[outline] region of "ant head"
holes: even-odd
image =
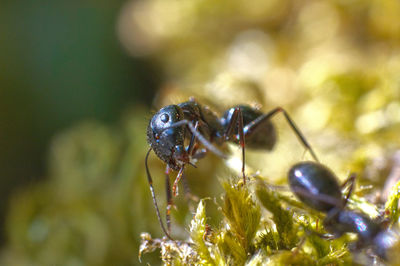
[[[178,171],[182,165],[188,161],[188,156],[184,148],[185,125],[174,127],[170,127],[174,124],[184,119],[184,115],[182,109],[176,105],[170,105],[160,109],[151,119],[147,129],[147,141],[158,157],[166,163],[171,168]]]

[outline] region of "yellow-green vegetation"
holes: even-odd
[[[244,187],[241,181],[239,183],[223,182],[224,191],[221,204],[221,210],[224,216],[218,226],[214,227],[207,224],[205,201],[201,200],[190,226],[190,241],[179,241],[153,239],[147,234],[142,236],[141,254],[145,252],[153,252],[157,247],[162,250],[162,259],[166,265],[185,265],[189,264],[204,265],[334,265],[368,264],[373,262],[363,253],[368,249],[354,250],[358,253],[356,261],[349,248],[356,239],[349,234],[329,241],[320,236],[326,233],[321,225],[321,216],[309,211],[303,204],[292,199],[288,201],[282,199],[287,197],[281,194],[288,193],[277,190],[259,179]],[[387,203],[387,206],[393,203],[394,198],[399,199],[399,193],[392,197]],[[392,256],[396,254],[397,246],[388,254]],[[398,220],[390,220],[395,223],[398,228]],[[378,263],[388,263],[383,260]],[[179,247],[186,252],[179,251]],[[291,203],[295,203],[294,207]]]
[[[398,225],[397,224],[399,221],[399,208],[400,188],[400,181],[393,186],[393,187],[389,195],[389,197],[385,205],[385,209],[387,216],[391,223],[391,225],[394,224]]]

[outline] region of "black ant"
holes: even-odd
[[[167,237],[172,239],[169,234],[170,230],[170,211],[172,204],[172,197],[169,179],[169,174],[171,170],[179,171],[173,185],[172,192],[176,197],[178,181],[182,178],[186,164],[194,166],[196,160],[204,157],[209,150],[222,158],[228,158],[212,144],[221,145],[225,142],[232,142],[240,145],[242,150],[242,169],[243,183],[246,184],[245,169],[245,147],[256,149],[272,150],[276,142],[276,132],[274,126],[270,121],[273,116],[282,112],[288,123],[301,142],[315,160],[318,161],[317,157],[303,135],[288,114],[283,108],[278,107],[265,114],[254,108],[244,105],[238,105],[227,110],[224,115],[220,118],[206,106],[202,106],[193,99],[176,105],[171,105],[161,108],[151,119],[147,129],[147,138],[150,148],[145,159],[146,172],[153,200],[161,227]],[[167,210],[166,217],[168,232],[163,225],[152,184],[152,180],[147,162],[152,149],[160,159],[166,163],[166,180]],[[199,149],[200,144],[204,145],[204,149]]]
[[[310,207],[319,211],[325,212],[327,214],[323,222],[325,228],[331,235],[323,237],[330,239],[337,238],[348,232],[356,233],[359,240],[355,243],[357,248],[371,247],[380,258],[386,259],[386,252],[397,240],[392,231],[386,230],[382,224],[357,211],[345,210],[345,207],[353,190],[356,174],[351,174],[341,186],[339,184],[335,175],[332,171],[320,163],[312,162],[302,162],[293,166],[289,171],[288,176],[290,188],[301,201]],[[347,193],[343,196],[341,190],[348,187]]]

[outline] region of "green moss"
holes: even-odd
[[[391,222],[391,224],[398,223],[399,219],[399,214],[400,216],[399,209],[400,187],[400,181],[398,181],[392,188],[387,201],[385,205],[385,212],[387,216]]]
[[[346,237],[328,241],[320,237],[324,231],[316,228],[316,222],[320,218],[307,212],[307,208],[302,209],[302,203],[296,201],[295,208],[305,215],[299,214],[285,201],[280,200],[283,196],[280,192],[272,190],[263,181],[257,181],[255,186],[244,186],[241,182],[234,184],[225,182],[223,185],[225,192],[221,209],[224,217],[219,226],[214,228],[207,224],[207,219],[204,200],[200,201],[190,226],[190,235],[192,241],[188,242],[167,240],[166,237],[162,240],[143,238],[141,252],[152,252],[156,248],[161,248],[163,263],[178,265],[190,261],[200,265],[266,265],[315,265],[345,265],[351,263],[351,257],[346,244],[351,239]],[[187,252],[177,252],[177,250],[176,245]],[[258,201],[254,199],[252,195],[257,195]],[[260,203],[266,209],[263,213]]]
[[[217,264],[211,255],[207,245],[206,240],[208,232],[208,226],[206,222],[207,218],[206,219],[205,205],[204,200],[201,200],[197,208],[197,210],[193,220],[192,221],[190,227],[190,235],[192,240],[195,245],[195,248],[200,258],[200,263],[203,265],[217,265]]]
[[[247,188],[240,183],[235,185],[224,183],[223,186],[225,190],[224,203],[222,209],[222,211],[226,219],[229,226],[229,230],[244,250],[246,254],[252,251],[252,241],[259,226],[261,217],[260,208],[253,200]]]
[[[264,207],[272,213],[272,219],[276,226],[276,230],[278,234],[278,249],[290,249],[294,247],[298,241],[294,224],[292,217],[294,216],[293,211],[284,209],[281,204],[278,196],[278,193],[271,190],[266,186],[262,185],[260,181],[257,186],[256,191],[257,196]]]

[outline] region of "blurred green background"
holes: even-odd
[[[5,0],[0,3],[0,144],[0,237],[4,245],[4,216],[10,194],[18,187],[34,185],[48,174],[46,163],[50,139],[57,133],[71,126],[78,121],[86,119],[98,120],[110,124],[115,123],[128,106],[140,105],[149,107],[160,79],[158,72],[149,60],[133,59],[124,52],[117,37],[116,23],[123,1],[30,1],[11,1]]]
[[[373,1],[314,0],[278,1],[209,0],[83,1],[15,1],[3,0],[0,4],[0,184],[1,244],[0,264],[7,265],[130,265],[138,263],[139,233],[146,231],[159,238],[161,233],[151,200],[143,165],[147,148],[145,132],[151,112],[167,104],[186,101],[191,95],[217,112],[239,103],[253,104],[265,112],[277,106],[285,107],[310,141],[323,163],[328,165],[343,179],[350,170],[360,173],[360,184],[374,184],[375,201],[384,201],[383,188],[395,161],[392,156],[399,149],[400,108],[400,2],[391,0]],[[275,118],[279,142],[272,153],[250,151],[246,154],[249,174],[259,171],[272,183],[284,184],[286,172],[293,163],[308,157],[282,118]],[[224,164],[212,155],[199,162],[197,169],[188,169],[189,182],[194,193],[200,197],[219,197],[218,178],[236,175],[240,165],[240,151],[235,147],[229,147],[225,150],[233,157]],[[180,239],[187,238],[187,226],[191,218],[190,207],[180,198],[176,200],[178,208],[173,211],[173,233]],[[164,204],[163,164],[153,154],[149,162],[161,208]],[[218,204],[208,204],[207,213],[210,223],[219,224]],[[145,254],[143,261],[158,263],[159,254]]]

